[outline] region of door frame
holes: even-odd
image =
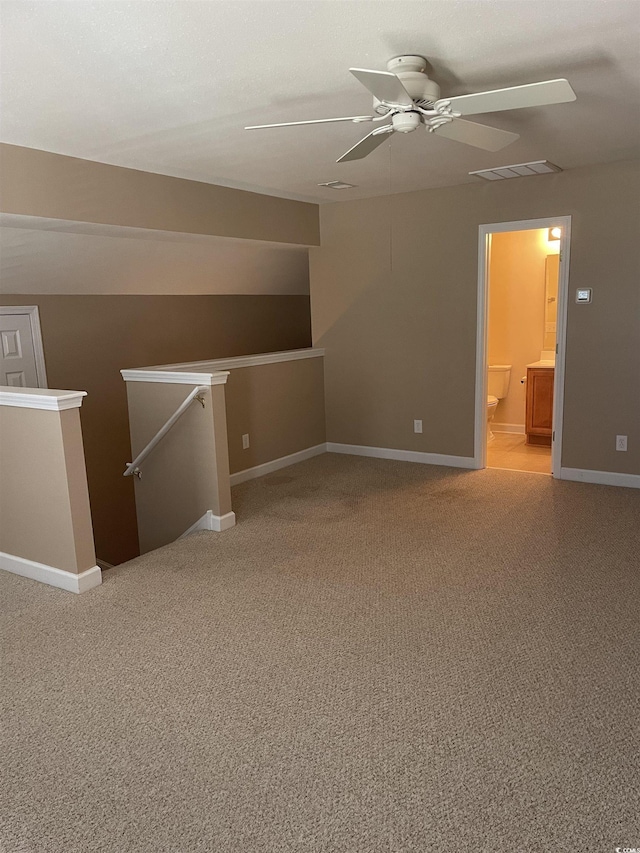
[[[489,273],[491,234],[515,231],[544,229],[561,226],[556,337],[556,356],[554,382],[552,454],[552,477],[561,479],[562,434],[563,426],[567,314],[569,282],[571,215],[479,225],[476,358],[474,445],[474,468],[486,468],[487,446],[487,356]]]
[[[39,388],[48,388],[44,356],[44,352],[40,322],[39,309],[37,305],[23,306],[12,306],[0,305],[0,315],[28,315],[29,319],[35,357],[36,373]]]

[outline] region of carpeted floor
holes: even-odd
[[[200,533],[105,573],[104,586],[79,597],[2,573],[3,641],[2,853],[440,853],[612,853],[617,846],[640,847],[640,494],[635,490],[558,482],[546,477],[506,471],[471,472],[327,454],[234,489],[238,527],[222,534]]]

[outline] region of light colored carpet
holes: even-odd
[[[0,585],[4,610],[2,848],[7,853],[210,853],[512,853],[613,853],[616,846],[640,846],[639,492],[503,471],[468,472],[388,461],[325,455],[234,489],[239,526],[222,534],[200,533],[106,573],[103,587],[79,597],[2,573]]]

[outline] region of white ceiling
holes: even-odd
[[[249,0],[119,2],[2,0],[2,117],[0,135],[5,142],[161,173],[306,200],[331,201],[467,182],[470,170],[545,158],[565,168],[640,156],[640,4],[634,0],[470,0],[413,0],[253,2]],[[348,72],[350,66],[384,69],[387,59],[402,52],[426,55],[444,94],[458,94],[566,76],[578,95],[577,103],[495,114],[477,119],[521,134],[521,140],[494,155],[419,131],[406,135],[396,134],[363,162],[336,164],[335,160],[367,131],[352,123],[246,132],[243,125],[368,113],[370,96]],[[359,185],[355,190],[335,191],[317,187],[318,182],[337,179]]]

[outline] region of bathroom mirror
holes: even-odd
[[[559,261],[559,254],[554,254],[546,256],[545,270],[545,302],[544,325],[543,350],[554,350],[556,342],[557,307],[558,293]]]

